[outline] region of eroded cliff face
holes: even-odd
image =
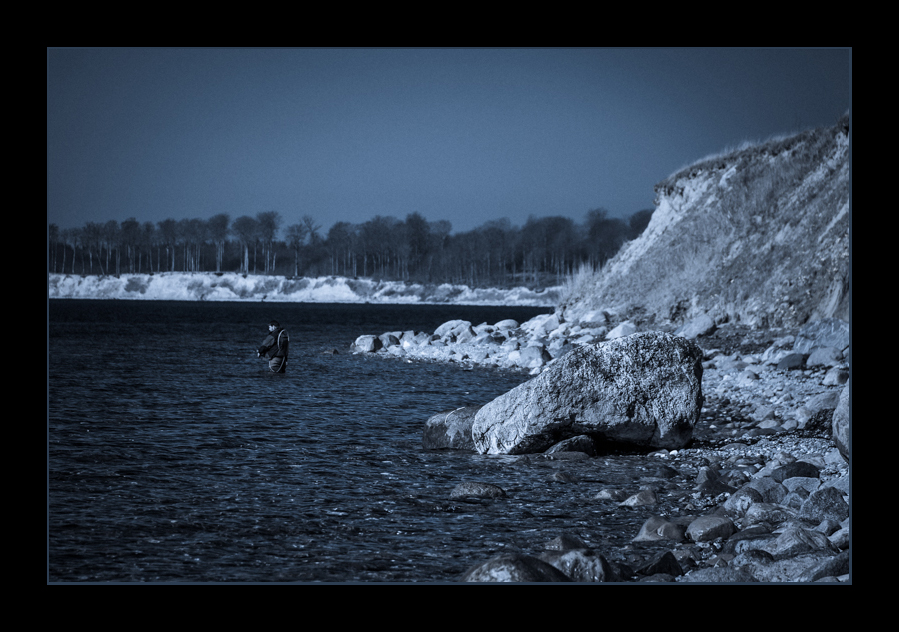
[[[719,322],[728,321],[757,326],[794,326],[830,316],[849,321],[850,288],[849,281],[850,168],[848,115],[832,127],[812,130],[696,163],[656,185],[656,209],[643,235],[628,244],[595,277],[581,280],[560,307],[565,320],[582,320],[601,309],[615,315],[617,320],[631,319],[648,324],[681,324],[706,312]]]

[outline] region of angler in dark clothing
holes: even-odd
[[[268,327],[270,332],[257,352],[257,357],[269,359],[269,367],[272,372],[281,373],[285,372],[288,356],[289,339],[286,330],[281,327],[278,321],[272,320]]]

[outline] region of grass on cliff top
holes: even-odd
[[[745,163],[764,156],[773,157],[792,150],[798,146],[804,145],[820,148],[825,141],[831,139],[838,131],[848,133],[850,120],[847,112],[838,120],[835,126],[831,126],[811,129],[790,135],[779,135],[765,141],[745,141],[736,149],[729,148],[699,160],[676,171],[655,186],[656,192],[670,192],[678,180],[692,177],[704,172],[727,169],[735,163]],[[808,165],[814,164],[817,157],[815,153],[806,151],[806,155],[798,161]]]

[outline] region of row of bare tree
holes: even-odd
[[[273,211],[232,219],[224,213],[206,219],[167,219],[155,224],[130,218],[124,221],[89,222],[81,228],[60,230],[54,223],[49,226],[49,271],[58,273],[81,274],[112,274],[175,271],[229,271],[296,276],[344,275],[411,281],[466,283],[473,286],[496,285],[526,282],[535,285],[561,279],[585,263],[598,267],[615,254],[625,242],[638,236],[648,223],[652,210],[642,210],[625,219],[611,217],[605,209],[590,210],[581,224],[567,217],[529,218],[523,227],[513,226],[508,219],[490,221],[475,229],[454,234],[449,221],[428,222],[420,213],[411,213],[403,220],[390,216],[377,216],[361,224],[338,221],[323,235],[320,226],[308,215],[282,229],[283,217]]]

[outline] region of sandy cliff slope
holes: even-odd
[[[644,234],[624,247],[597,275],[581,279],[560,307],[567,320],[578,320],[597,309],[648,324],[680,324],[706,312],[719,322],[726,320],[756,326],[794,326],[829,316],[849,320],[850,288],[850,159],[849,116],[845,116],[833,127],[811,130],[700,161],[678,172],[656,186],[656,209]]]

